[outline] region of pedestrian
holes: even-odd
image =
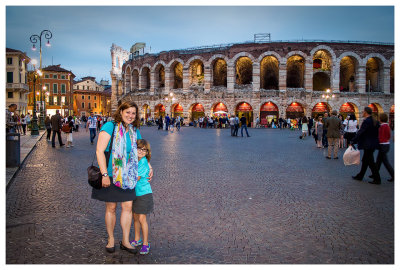
[[[95,117],[93,112],[91,112],[90,115],[87,120],[86,133],[89,129],[90,133],[90,141],[93,146],[94,143],[94,139],[96,136],[97,122],[98,124],[97,118]]]
[[[260,126],[260,121],[258,116],[256,119],[256,124],[255,128],[259,128]]]
[[[150,169],[149,164],[151,157],[151,148],[149,143],[146,140],[140,139],[137,141],[138,165],[138,179],[137,183],[135,187],[136,199],[133,203],[133,216],[135,233],[135,237],[134,241],[130,242],[131,246],[137,247],[141,245],[140,254],[148,254],[150,249],[150,244],[148,241],[148,237],[149,231],[148,224],[146,219],[146,215],[152,212],[154,207],[152,191],[150,183],[147,179],[149,176]],[[140,236],[142,231],[143,240]]]
[[[350,141],[352,141],[356,134],[358,130],[358,123],[356,119],[354,114],[350,114],[347,118],[343,123],[345,126],[345,130],[344,139],[346,139],[346,148],[347,148]]]
[[[360,128],[357,132],[355,136],[350,143],[349,145],[358,144],[358,148],[364,150],[362,160],[362,164],[360,172],[356,176],[352,176],[353,179],[360,181],[362,181],[368,167],[371,169],[373,181],[368,182],[374,184],[381,184],[381,179],[375,162],[373,152],[378,148],[379,144],[379,137],[378,139],[379,131],[379,124],[372,116],[372,109],[369,107],[365,107],[363,113],[364,119]]]
[[[85,130],[87,126],[87,119],[86,115],[83,115],[82,118],[82,122],[84,122]]]
[[[160,116],[158,120],[158,130],[163,129],[163,119],[161,115]]]
[[[247,136],[247,137],[251,137],[250,136],[247,129],[247,120],[245,116],[244,115],[240,118],[241,126],[241,135],[243,138],[243,129],[245,129]]]
[[[23,132],[23,135],[26,135],[26,125],[27,127],[26,120],[26,116],[23,114],[21,114],[20,120]]]
[[[30,130],[31,128],[31,117],[29,111],[28,113],[25,117],[27,126],[27,130]]]
[[[302,139],[306,137],[309,129],[308,126],[308,120],[306,116],[303,116],[302,121],[302,136],[301,134],[300,139]]]
[[[66,148],[73,147],[73,138],[72,134],[74,126],[73,118],[72,116],[68,116],[68,120],[67,123],[69,127],[70,127],[69,132],[66,132],[67,136],[67,141]]]
[[[391,133],[390,128],[388,124],[388,115],[382,112],[379,116],[380,125],[379,130],[379,150],[376,162],[377,169],[379,172],[382,162],[389,173],[391,177],[388,181],[393,183],[394,179],[394,171],[392,166],[389,162],[387,156],[388,151],[389,153],[390,147],[390,143]],[[373,175],[370,175],[370,178],[373,178]]]
[[[105,202],[105,223],[108,235],[108,240],[105,248],[107,252],[111,253],[115,252],[115,248],[114,229],[116,221],[116,211],[117,203],[121,204],[121,213],[120,222],[122,230],[122,240],[120,243],[120,249],[136,255],[137,249],[132,247],[129,240],[129,235],[133,216],[132,213],[132,203],[136,198],[135,187],[137,182],[138,172],[137,139],[142,139],[139,130],[140,123],[138,113],[138,106],[133,102],[123,102],[117,109],[114,116],[114,122],[109,121],[104,125],[100,131],[96,149],[97,159],[102,177],[102,189],[97,189],[93,188],[91,198]],[[150,170],[149,177],[150,181],[153,174],[151,165],[149,164]],[[109,155],[109,159],[107,160],[105,151]],[[112,136],[112,142],[110,142]]]
[[[170,118],[168,113],[166,117],[165,118],[166,126],[166,130],[167,132],[170,124]]]
[[[333,147],[333,159],[338,159],[338,151],[340,135],[341,124],[341,120],[337,117],[337,112],[338,111],[334,110],[332,112],[332,116],[326,119],[326,127],[327,131],[326,135],[328,143],[328,154],[326,157],[327,159],[331,159],[332,149]]]
[[[231,136],[234,136],[235,128],[235,118],[233,114],[229,120],[229,122],[231,130]]]
[[[317,137],[317,147],[319,148],[323,148],[322,142],[323,134],[323,127],[322,116],[320,116],[319,115],[318,120],[315,124],[315,133]]]
[[[45,121],[45,125],[47,132],[47,141],[51,141],[50,138],[52,128],[51,127],[51,121],[49,116],[46,116]]]
[[[312,117],[308,117],[308,135],[311,136],[311,131],[313,127],[314,122]]]
[[[56,110],[56,114],[51,117],[51,121],[52,135],[52,146],[54,149],[55,145],[55,137],[56,133],[58,136],[58,140],[61,148],[64,145],[62,141],[61,133],[62,119],[59,110]]]
[[[328,143],[326,135],[327,131],[326,125],[326,121],[329,116],[328,112],[326,112],[325,111],[324,116],[322,120],[323,124],[323,134],[322,143],[325,149],[326,148],[328,147]]]
[[[182,120],[180,116],[177,117],[176,125],[177,131],[180,131],[181,121]]]
[[[339,144],[339,148],[344,148],[344,136],[345,130],[344,132],[345,127],[344,123],[343,125],[344,120],[342,115],[340,113],[338,117],[339,118],[341,122],[340,129],[340,135]]]
[[[235,130],[234,128],[234,136],[238,136],[239,123],[239,119],[237,114],[235,117],[234,126]]]

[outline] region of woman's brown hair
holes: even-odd
[[[148,162],[150,162],[151,156],[151,148],[149,142],[143,139],[138,139],[137,142],[137,148],[144,148],[144,146],[147,150],[147,152],[146,157]]]
[[[135,107],[136,109],[136,115],[135,119],[132,124],[133,127],[139,128],[140,126],[139,115],[139,111],[138,107],[136,103],[132,101],[128,102],[125,102],[120,105],[119,106],[113,117],[115,122],[118,124],[122,122],[123,122],[121,114],[122,112],[123,111],[132,107]]]

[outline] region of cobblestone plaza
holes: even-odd
[[[381,168],[382,186],[367,184],[369,169],[362,183],[351,179],[360,170],[358,166],[344,166],[341,157],[344,151],[340,149],[339,160],[327,160],[324,156],[324,150],[318,149],[311,137],[299,141],[300,131],[265,129],[249,129],[250,137],[231,137],[229,129],[204,129],[185,127],[174,133],[159,130],[155,127],[143,127],[141,131],[142,137],[148,140],[152,147],[151,163],[154,169],[154,177],[152,181],[155,209],[148,217],[151,248],[149,255],[133,255],[117,248],[114,254],[105,253],[107,237],[104,221],[104,203],[90,199],[91,190],[87,183],[86,168],[90,165],[95,149],[84,129],[73,134],[75,148],[53,148],[44,136],[27,158],[6,193],[6,264],[110,264],[114,263],[183,264],[394,264],[394,184],[385,181],[390,178],[385,168]],[[120,206],[118,206],[115,237],[118,242],[123,238],[119,222]],[[389,159],[393,165],[394,153],[392,143]]]

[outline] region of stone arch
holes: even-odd
[[[194,121],[199,119],[197,118],[204,117],[205,115],[205,110],[204,105],[198,102],[197,102],[190,104],[188,108],[187,107],[188,114],[189,112],[189,117],[190,121]]]
[[[359,75],[358,72],[359,65],[361,60],[355,53],[351,53],[353,54],[342,54],[340,58],[338,58],[339,64],[339,90],[342,92],[353,92],[359,90],[356,88],[357,84],[356,83]],[[357,56],[358,58],[355,57]]]
[[[151,71],[151,72],[155,72],[156,71],[156,67],[160,64],[164,66],[165,68],[167,65],[163,60],[159,60],[152,66]]]
[[[239,119],[243,116],[245,116],[247,121],[247,126],[251,126],[253,122],[254,114],[254,109],[250,102],[244,101],[240,101],[236,103],[235,108],[235,116],[236,114],[239,118]]]
[[[176,59],[173,59],[168,63],[166,67],[168,68],[172,68],[172,65],[177,64],[174,62],[178,62],[183,65],[181,66],[183,67],[185,63],[184,62],[183,60],[179,58],[174,58]]]
[[[278,105],[279,103],[268,100],[269,101],[262,102],[260,107],[258,108],[260,115],[260,124],[264,126],[266,125],[269,126],[274,122],[276,126],[277,125],[280,111]]]
[[[258,58],[257,60],[260,64],[261,66],[261,63],[262,59],[266,57],[267,56],[273,56],[277,59],[279,64],[282,63],[283,60],[282,60],[281,56],[277,53],[273,51],[269,51],[262,53]]]
[[[340,63],[340,62],[343,58],[347,56],[351,56],[355,58],[357,60],[358,64],[359,65],[363,64],[363,60],[361,58],[357,53],[351,51],[347,51],[343,53],[338,57],[336,62],[339,63]]]
[[[354,114],[357,120],[359,117],[359,106],[361,105],[354,103],[356,102],[346,102],[339,106],[339,108],[338,113],[342,115],[344,119],[350,114]]]
[[[168,65],[170,72],[170,84],[171,82],[170,88],[174,89],[178,89],[183,88],[183,61],[179,59],[173,59]]]
[[[380,55],[378,54],[370,54],[371,58],[365,58],[366,74],[366,82],[365,80],[366,87],[366,91],[377,92],[383,92],[384,86],[384,65],[385,61],[383,61],[381,57],[376,57]]]
[[[369,54],[365,57],[364,57],[363,61],[363,65],[366,65],[368,60],[371,58],[377,58],[381,60],[383,64],[383,65],[387,65],[387,61],[384,56],[378,53],[371,53]]]
[[[154,76],[155,82],[154,80],[155,88],[161,88],[165,87],[165,63],[162,61],[158,61],[153,67],[152,72],[156,73],[155,74],[155,78]]]
[[[292,51],[288,53],[285,57],[286,61],[291,57],[297,55],[301,56],[302,57],[306,60],[308,58],[307,54],[301,51]]]
[[[305,108],[306,108],[301,102],[293,101],[291,103],[287,105],[286,110],[286,118],[290,118],[291,119],[303,117],[305,114]]]
[[[217,100],[219,101],[214,102],[209,109],[209,115],[214,115],[215,112],[223,111],[227,111],[225,112],[229,113],[228,105],[222,100]],[[207,116],[207,111],[206,114]]]
[[[154,116],[155,118],[159,118],[160,116],[165,117],[166,113],[165,114],[166,110],[166,106],[161,103],[156,103],[158,104],[154,106]]]
[[[253,79],[253,67],[254,61],[246,55],[248,54],[246,53],[239,53],[244,55],[237,57],[234,63],[235,63],[235,79],[236,85],[249,85],[252,83]]]
[[[191,63],[195,60],[198,60],[202,62],[203,64],[207,62],[202,56],[194,55],[196,56],[194,56],[187,60],[183,67],[184,69],[188,69],[189,68]]]
[[[220,54],[216,54],[214,55],[206,62],[206,66],[211,66],[214,60],[220,58],[224,60],[225,60],[225,61],[228,65],[229,59],[229,58],[224,55]]]
[[[321,50],[328,51],[332,59],[332,66],[336,61],[336,55],[334,51],[331,47],[324,45],[320,45],[315,47],[310,51],[310,55],[313,56],[314,56],[317,51]]]
[[[247,52],[241,52],[237,54],[232,58],[231,58],[230,62],[234,64],[235,64],[238,59],[242,57],[246,57],[250,58],[250,59],[252,62],[253,63],[257,62],[253,55]]]
[[[287,75],[286,82],[287,88],[304,88],[305,81],[304,76],[305,78],[305,69],[306,55],[303,53],[299,54],[294,52],[288,54],[286,66],[287,66]]]
[[[210,63],[212,70],[211,77],[212,75],[212,85],[215,86],[222,86],[227,87],[227,62],[226,57],[213,57],[211,62]]]
[[[131,82],[132,88],[130,89],[134,90],[138,90],[139,88],[139,69],[140,68],[136,67],[135,68],[134,67],[132,71]]]
[[[140,76],[141,88],[144,89],[150,89],[150,70],[151,66],[148,64],[144,64],[140,69]]]
[[[204,61],[203,57],[195,56],[191,58],[187,62],[184,67],[184,70],[187,67],[189,70],[189,85],[204,85],[204,71],[205,67],[204,65]]]
[[[278,90],[279,88],[279,59],[275,57],[275,55],[268,54],[263,57],[260,61],[260,88],[263,89],[273,89]]]
[[[314,118],[318,115],[320,114],[324,114],[326,112],[330,113],[332,110],[332,108],[329,103],[325,100],[319,100],[312,106],[311,111],[311,117]]]

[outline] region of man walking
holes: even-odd
[[[168,113],[166,117],[165,116],[166,126],[166,131],[168,131],[168,128],[170,124],[170,118]]]
[[[90,115],[87,120],[86,133],[89,129],[90,131],[90,139],[92,146],[94,143],[94,139],[96,136],[97,122],[97,118],[95,117],[93,112],[91,112]]]
[[[350,143],[351,144],[358,144],[358,148],[364,150],[362,160],[362,164],[360,172],[355,176],[351,177],[356,180],[362,181],[368,167],[371,169],[373,181],[368,182],[374,184],[381,184],[381,180],[380,175],[374,160],[374,150],[378,148],[379,144],[379,138],[378,140],[379,132],[379,125],[376,120],[373,119],[372,114],[372,109],[369,107],[365,107],[363,113],[364,120],[361,126],[356,135]]]
[[[232,115],[229,120],[229,122],[231,130],[231,136],[234,136],[235,126],[235,119],[234,115]]]
[[[245,129],[247,136],[248,137],[250,137],[249,133],[248,135],[247,124],[247,120],[245,116],[244,115],[240,118],[241,126],[241,135],[243,138],[243,129]]]
[[[234,125],[235,129],[234,130],[234,135],[232,136],[238,136],[237,133],[238,135],[239,123],[239,119],[237,115],[235,117]]]
[[[341,120],[337,117],[337,112],[338,111],[334,110],[332,112],[332,116],[326,119],[326,125],[327,131],[326,135],[328,143],[328,154],[326,157],[327,159],[331,159],[332,149],[333,147],[334,151],[334,159],[338,159],[338,150],[340,135]]]
[[[61,147],[64,145],[62,141],[61,133],[62,119],[61,114],[60,116],[59,110],[56,110],[56,114],[51,117],[52,135],[52,147],[55,148],[55,137],[56,133],[57,133],[60,146]]]

